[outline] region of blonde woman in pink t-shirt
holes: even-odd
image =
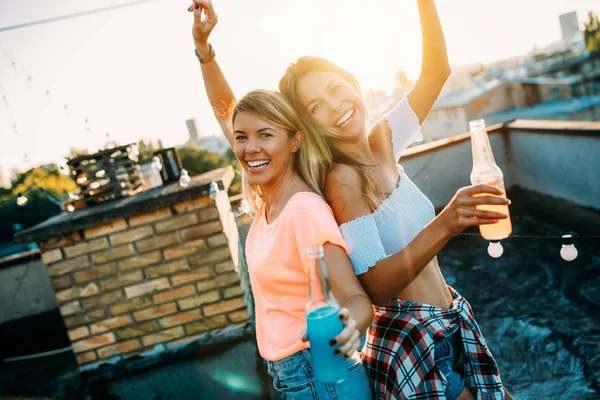
[[[360,285],[347,254],[347,249],[330,207],[325,203],[321,189],[332,158],[324,139],[305,130],[292,107],[281,93],[265,90],[253,90],[231,107],[229,103],[234,97],[207,43],[208,36],[217,21],[210,2],[205,2],[194,11],[194,38],[207,93],[221,127],[243,169],[242,183],[245,201],[255,215],[246,243],[246,257],[255,301],[257,343],[260,354],[267,362],[269,372],[274,379],[274,386],[285,399],[372,399],[372,389],[358,353],[359,338],[366,330],[373,317],[371,302]],[[323,244],[333,294],[342,306],[339,316],[345,327],[330,343],[332,352],[347,359],[348,377],[339,384],[325,384],[314,380],[308,341],[302,340],[306,324],[305,307],[309,300],[307,268],[307,248]],[[201,16],[202,9],[206,10],[207,17],[203,21]]]

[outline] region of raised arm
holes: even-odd
[[[501,194],[500,190],[490,185],[477,185],[460,189],[442,212],[436,217],[401,251],[378,259],[366,272],[357,276],[374,305],[383,305],[408,286],[447,243],[453,237],[469,226],[494,223],[507,216],[503,214],[473,209],[475,205],[486,204],[508,204],[506,199],[491,196]],[[363,194],[361,178],[352,167],[337,164],[328,176],[325,191],[328,200],[339,225],[370,214],[370,210]],[[374,253],[377,243],[373,243]],[[472,197],[479,194],[484,196]]]
[[[423,52],[420,76],[408,94],[408,102],[417,118],[415,122],[420,126],[427,116],[440,93],[450,73],[450,69],[446,47],[445,39],[434,0],[417,0],[422,32]],[[392,154],[392,131],[385,116],[372,126],[369,133],[369,140],[372,149],[381,154]],[[400,137],[395,139],[401,142],[409,139]],[[394,156],[392,162],[397,163],[398,156]],[[398,134],[407,134],[410,132],[401,132]],[[404,121],[400,126],[406,125]]]
[[[450,67],[447,52],[445,38],[434,0],[417,0],[422,33],[422,41],[423,45],[422,54],[422,62],[420,75],[415,84],[409,93],[408,98],[411,106],[419,119],[419,123],[422,123],[430,111],[450,74]]]
[[[231,146],[233,147],[233,139],[228,122],[228,113],[229,107],[236,101],[235,97],[216,60],[217,59],[213,59],[206,63],[200,63],[202,74],[207,95],[215,116],[220,124],[222,130]],[[206,57],[210,54],[209,37],[211,32],[217,23],[218,19],[210,0],[194,0],[194,4],[187,10],[194,13],[194,21],[192,31],[196,50],[201,57]],[[204,10],[204,18],[201,16]]]

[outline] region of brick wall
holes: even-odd
[[[136,354],[150,349],[157,343],[175,343],[192,339],[205,331],[247,321],[248,314],[237,271],[238,238],[236,226],[225,191],[221,192],[214,201],[205,196],[89,228],[82,231],[51,238],[40,243],[42,254],[78,363],[82,365],[119,354]]]

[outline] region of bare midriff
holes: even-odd
[[[432,305],[437,307],[448,308],[451,306],[453,300],[439,267],[436,256],[434,257],[417,277],[402,291],[396,295],[396,298],[403,300],[409,300],[424,304]]]

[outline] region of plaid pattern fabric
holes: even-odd
[[[374,318],[367,334],[367,342],[361,355],[374,388],[376,399],[445,399],[447,380],[434,364],[434,345],[436,341],[460,331],[463,346],[464,382],[478,400],[504,399],[504,393],[498,368],[474,318],[470,304],[453,289],[449,287],[453,300],[451,308],[441,308],[409,301],[394,299],[384,307],[374,307]]]

